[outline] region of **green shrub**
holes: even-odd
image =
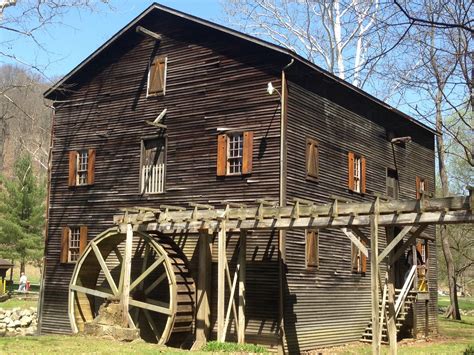
[[[474,344],[470,344],[472,345],[468,345],[468,346],[464,352],[463,354],[466,355],[474,355]]]
[[[208,352],[238,352],[261,353],[267,353],[266,349],[263,346],[251,344],[240,344],[234,343],[224,342],[210,341],[200,350]]]

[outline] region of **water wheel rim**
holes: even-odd
[[[158,255],[163,256],[163,260],[164,268],[168,282],[169,293],[170,297],[168,308],[169,312],[165,326],[160,337],[155,334],[157,338],[158,344],[163,344],[167,342],[170,337],[176,314],[177,302],[177,294],[176,279],[171,261],[166,250],[151,236],[147,233],[139,231],[134,231],[134,237],[138,236],[154,249]],[[100,234],[90,241],[77,261],[70,281],[68,290],[69,294],[68,311],[70,323],[73,332],[76,333],[79,331],[75,314],[76,300],[76,294],[81,293],[80,288],[81,286],[77,284],[84,262],[92,252],[94,254],[94,244],[97,248],[103,240],[116,236],[126,237],[124,233],[120,233],[116,228],[110,228]],[[123,262],[119,262],[121,263],[119,280],[123,278]],[[124,239],[117,238],[117,242],[114,247],[117,247]],[[119,294],[107,294],[111,296],[119,296]],[[135,308],[137,303],[133,301]],[[112,289],[114,287],[108,282]],[[130,294],[129,296],[132,301],[132,298]],[[111,250],[107,256],[113,251]],[[113,289],[111,293],[115,293]],[[107,293],[101,292],[104,295]],[[99,290],[97,294],[101,293]]]

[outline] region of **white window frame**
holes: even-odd
[[[354,169],[353,173],[354,185],[354,190],[352,191],[359,193],[361,192],[361,188],[362,168],[362,157],[359,155],[354,154],[354,160],[353,169]]]
[[[156,58],[163,57],[161,56],[155,56],[149,63],[148,67],[147,82],[147,86],[146,97],[153,97],[161,95],[165,96],[166,92],[167,74],[167,69],[168,57],[166,56],[164,57],[165,61],[164,73],[163,80],[163,89],[162,93],[154,93],[150,94],[149,92],[150,80],[150,71],[151,65]]]
[[[88,150],[79,150],[78,152],[77,150],[76,163],[76,186],[80,186],[87,185],[88,183],[88,176],[89,158],[89,154]],[[83,158],[84,162],[82,163]]]
[[[244,132],[235,132],[227,134],[227,160],[226,165],[227,175],[233,176],[234,175],[242,175],[243,169],[243,164],[244,156],[243,158],[244,150]],[[231,145],[236,141],[232,141],[237,137],[239,139],[236,143],[241,145],[236,148],[231,149]],[[241,163],[233,166],[232,161],[240,162]],[[231,152],[235,152],[236,150],[238,155],[231,156]],[[240,169],[232,171],[232,167],[237,167]]]
[[[69,228],[68,249],[68,262],[75,262],[79,259],[80,255],[80,244],[81,234],[80,227],[71,227]]]

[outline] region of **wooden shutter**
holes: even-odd
[[[363,156],[360,158],[361,162],[361,180],[360,185],[361,183],[361,191],[359,191],[363,194],[366,193],[366,160],[364,156]]]
[[[156,57],[150,65],[149,72],[148,81],[149,79],[148,86],[148,95],[151,95],[163,92],[164,86],[165,75],[166,63],[166,57]]]
[[[348,155],[348,186],[349,190],[354,191],[354,154],[353,152],[349,152]]]
[[[420,177],[416,176],[416,199],[420,199],[420,184],[421,180]]]
[[[96,153],[95,149],[89,149],[88,152],[88,167],[87,178],[87,182],[89,185],[94,184],[95,179],[94,174],[95,176],[95,161]]]
[[[81,226],[80,229],[80,247],[79,251],[81,256],[83,252],[84,251],[87,244],[88,227],[86,226]]]
[[[361,252],[360,254],[361,262],[361,267],[360,272],[362,273],[366,273],[367,269],[367,256],[365,255]],[[365,247],[366,245],[366,244],[362,239],[361,242]]]
[[[225,134],[220,134],[222,135],[218,135],[217,154],[217,176],[225,176],[227,171],[227,135]]]
[[[242,170],[242,174],[248,174],[252,173],[253,150],[253,132],[248,131],[243,133],[243,155]]]
[[[75,151],[70,151],[69,154],[69,165],[68,182],[68,186],[76,186],[76,174],[77,156],[77,152]]]
[[[318,232],[316,231],[306,231],[306,258],[307,266],[310,267],[319,267],[318,244]]]
[[[306,143],[306,167],[307,177],[318,178],[319,172],[319,159],[318,142],[313,139],[307,138]]]
[[[357,272],[359,271],[358,256],[358,248],[354,245],[356,244],[351,243],[351,260],[352,272]]]
[[[60,256],[60,262],[63,263],[67,263],[68,261],[69,244],[70,228],[68,227],[63,227],[62,230]]]

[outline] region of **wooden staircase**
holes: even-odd
[[[409,291],[404,301],[396,318],[396,324],[397,334],[405,323],[408,315],[416,298],[416,291],[412,290],[413,291]],[[370,321],[363,334],[361,341],[371,343],[372,341],[372,322]],[[384,316],[383,323],[381,325],[382,331],[382,335],[381,339],[383,344],[388,344],[388,335],[386,318]],[[395,300],[399,297],[402,290],[397,288],[395,291]],[[386,296],[385,307],[386,312],[388,312],[388,296]],[[379,315],[381,310],[383,300],[381,298],[379,305]]]

